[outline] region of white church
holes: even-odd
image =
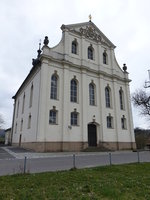
[[[33,59],[33,66],[30,72],[14,96],[14,107],[12,131],[12,145],[16,145],[35,150],[37,152],[60,151],[82,151],[91,148],[115,150],[130,149],[135,149],[136,147],[133,126],[130,97],[129,84],[131,80],[129,79],[126,65],[121,69],[116,60],[114,51],[115,46],[98,28],[91,20],[87,22],[61,26],[62,34],[62,38],[58,45],[54,47],[50,47],[48,38],[46,35],[42,49],[39,47],[37,59]]]

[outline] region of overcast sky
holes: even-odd
[[[130,90],[132,94],[137,89],[143,87],[145,80],[148,80],[148,74],[147,70],[150,69],[150,0],[89,0],[0,0],[0,82],[0,111],[5,121],[5,128],[11,128],[13,111],[13,102],[12,97],[16,92],[23,81],[29,72],[32,66],[32,58],[37,57],[37,52],[39,40],[43,40],[46,35],[49,37],[49,46],[51,47],[56,45],[61,40],[61,32],[60,28],[62,24],[71,24],[89,21],[88,16],[92,14],[92,20],[99,29],[117,46],[115,50],[116,58],[121,68],[125,62],[128,68],[129,78],[133,80],[130,84]],[[140,127],[147,128],[149,125],[148,121],[140,117],[136,109],[133,110],[134,127]]]

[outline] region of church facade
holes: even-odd
[[[62,38],[59,44],[51,49],[49,46],[49,41],[46,35],[42,51],[39,47],[37,59],[33,59],[33,66],[30,72],[18,90],[14,97],[14,108],[12,132],[12,144],[21,146],[41,152],[50,151],[81,151],[90,147],[104,148],[113,150],[132,149],[136,149],[134,134],[131,107],[129,85],[130,80],[128,77],[127,67],[124,63],[122,70],[116,60],[114,51],[115,46],[97,27],[92,21],[88,22],[61,26],[62,34]]]

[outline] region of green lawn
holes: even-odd
[[[109,200],[107,199],[116,200],[150,200],[150,163],[145,163],[141,164],[134,164],[113,166],[101,167],[86,169],[78,170],[74,170],[59,172],[55,172],[35,174],[16,175],[10,176],[6,176],[0,177],[0,200],[29,200],[36,199],[40,200],[44,199],[51,200],[67,200],[71,199],[78,200]]]

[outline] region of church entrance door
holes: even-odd
[[[97,146],[97,128],[95,124],[88,124],[88,143],[89,147],[96,146]]]

